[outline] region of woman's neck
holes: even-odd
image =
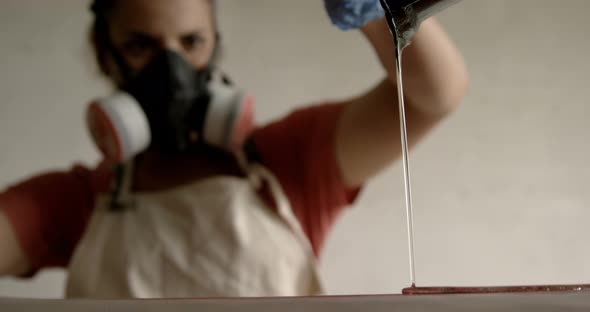
[[[240,167],[235,157],[228,153],[213,149],[205,149],[186,155],[167,155],[154,151],[149,151],[136,158],[135,163],[133,182],[133,191],[161,191],[177,187],[210,177],[222,175],[239,176],[244,176],[244,172]]]

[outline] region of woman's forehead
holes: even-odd
[[[112,15],[114,24],[119,31],[127,32],[144,33],[159,37],[174,36],[197,31],[204,32],[212,30],[213,22],[211,6],[209,0],[119,0]]]

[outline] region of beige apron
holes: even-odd
[[[222,176],[208,179],[165,192],[133,194],[134,207],[116,212],[108,208],[109,196],[100,196],[88,227],[75,252],[70,264],[66,294],[67,298],[129,298],[295,296],[319,295],[322,291],[314,255],[309,242],[293,213],[286,197],[273,175],[261,166],[253,165],[248,168],[249,178]],[[270,209],[258,193],[262,181],[266,181],[277,205],[278,213]]]

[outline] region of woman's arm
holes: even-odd
[[[7,275],[21,275],[26,273],[29,269],[28,260],[18,242],[13,228],[5,214],[0,210],[0,276]]]
[[[365,24],[362,31],[373,46],[387,73],[387,78],[367,93],[348,102],[339,122],[336,134],[336,154],[343,178],[348,186],[358,186],[396,160],[401,154],[398,103],[397,102],[395,55],[393,40],[384,18]],[[467,72],[461,54],[436,20],[432,18],[423,22],[419,32],[414,37],[411,44],[403,52],[403,73],[409,145],[413,146],[444,117],[460,104],[467,90],[468,80]]]
[[[33,274],[39,270],[50,267],[67,267],[74,251],[85,229],[93,209],[97,191],[103,192],[108,189],[109,177],[103,170],[108,167],[100,166],[94,170],[90,170],[82,166],[74,166],[71,170],[63,171],[53,171],[34,176],[12,185],[4,191],[0,191],[0,275],[14,275]]]

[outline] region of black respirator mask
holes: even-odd
[[[126,74],[126,80],[120,91],[110,96],[96,100],[90,104],[87,113],[88,126],[95,142],[107,159],[116,163],[122,163],[150,148],[168,154],[189,153],[205,145],[211,146],[235,153],[242,147],[252,128],[254,105],[253,99],[237,88],[224,76],[210,67],[198,71],[176,52],[164,50],[150,61],[142,70],[135,74]]]

